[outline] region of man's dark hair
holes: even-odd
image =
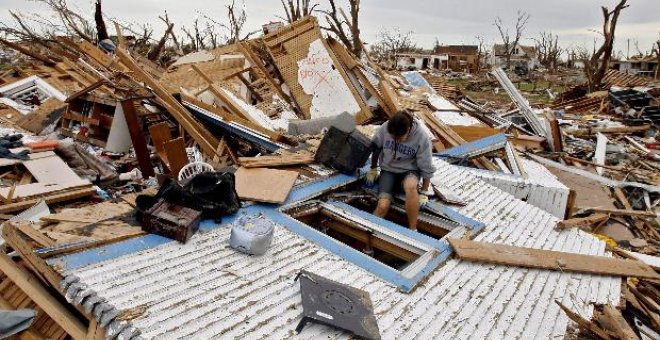
[[[405,135],[412,127],[413,119],[410,113],[403,111],[399,111],[392,116],[389,120],[387,130],[389,134],[395,137],[400,137]]]

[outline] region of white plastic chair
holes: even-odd
[[[213,172],[214,168],[210,164],[203,162],[193,162],[184,166],[180,171],[178,175],[178,181],[183,181],[183,180],[194,176],[200,173],[205,172]]]

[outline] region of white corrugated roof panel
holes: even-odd
[[[79,277],[81,283],[121,311],[146,306],[146,311],[129,321],[147,338],[171,339],[242,338],[254,339],[291,337],[302,313],[299,284],[292,279],[302,269],[367,291],[371,296],[383,339],[404,339],[547,338],[563,337],[569,320],[553,301],[557,299],[589,318],[592,311],[591,302],[619,301],[621,278],[557,272],[449,260],[409,294],[402,293],[394,286],[282,227],[277,228],[272,246],[265,256],[247,256],[228,248],[229,229],[222,227],[213,231],[197,234],[185,245],[175,242],[65,272]],[[554,229],[557,218],[477,179],[469,170],[437,161],[437,177],[469,203],[460,212],[487,225],[475,240],[520,246],[605,256],[605,244],[576,228],[559,232]],[[299,338],[347,338],[348,334],[326,326],[309,323],[300,334]]]

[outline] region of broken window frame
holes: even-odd
[[[267,216],[277,223],[300,236],[309,240],[328,251],[394,285],[402,292],[409,293],[423,280],[447,261],[454,252],[446,239],[455,238],[473,237],[486,227],[483,223],[474,220],[447,206],[434,202],[427,203],[426,209],[460,224],[441,239],[435,239],[341,202],[326,203],[335,211],[341,211],[343,218],[349,219],[386,235],[400,244],[414,244],[417,249],[424,250],[423,254],[400,271],[393,268],[341,242],[290,216],[287,212],[333,190],[357,182],[359,178],[343,175],[337,175],[330,178],[306,184],[294,190],[285,204],[277,209],[277,214]],[[337,180],[345,182],[330,186],[309,196],[304,197],[305,193],[321,185],[328,184]]]
[[[13,83],[0,87],[0,96],[1,102],[15,109],[25,116],[38,108],[38,105],[31,105],[23,104],[21,99],[16,97],[28,92],[35,92],[39,94],[40,102],[43,103],[49,98],[53,97],[61,101],[65,101],[67,97],[61,92],[37,76],[31,76]]]

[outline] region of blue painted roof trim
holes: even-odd
[[[264,214],[275,222],[281,225],[302,237],[311,241],[323,248],[347,261],[352,263],[385,280],[397,286],[404,292],[408,292],[413,289],[417,281],[404,277],[401,272],[378,261],[369,256],[362,253],[325,235],[285,214],[273,211],[269,211]],[[428,268],[429,272],[434,268]]]
[[[490,136],[468,143],[444,150],[433,155],[443,158],[449,157],[456,158],[468,158],[503,148],[507,141],[507,135],[504,133],[500,133],[495,135]]]
[[[469,217],[446,205],[436,202],[429,202],[425,204],[424,208],[430,211],[446,216],[450,219],[454,221],[458,222],[466,226],[472,233],[474,235],[479,232],[485,228],[485,224]]]

